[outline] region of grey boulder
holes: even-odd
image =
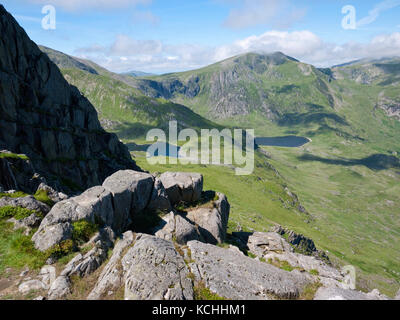
[[[172,242],[151,236],[147,235],[138,235],[134,246],[130,248],[126,254],[122,259],[122,267],[124,272],[125,288],[125,300],[193,300],[193,286],[192,282],[189,278],[189,271],[182,256],[177,252]]]
[[[32,291],[46,290],[47,288],[45,284],[42,281],[38,280],[30,280],[25,282],[24,282],[19,285],[18,290],[20,293],[25,294],[29,293]]]
[[[297,299],[308,284],[312,282],[308,276],[297,271],[289,272],[280,269],[268,264],[245,256],[236,250],[226,249],[207,244],[204,244],[197,241],[188,242],[188,247],[190,251],[193,262],[189,265],[198,282],[202,282],[210,291],[224,298],[234,300],[260,300],[283,299]]]
[[[103,186],[112,193],[113,198],[114,210],[115,210],[112,225],[113,230],[119,233],[123,233],[132,222],[131,214],[138,213],[145,209],[149,202],[151,194],[153,189],[154,179],[152,175],[140,172],[129,170],[125,170],[123,171],[119,171],[109,177],[104,181]]]
[[[67,295],[71,293],[71,288],[72,284],[69,278],[65,276],[59,276],[52,284],[48,293],[48,299],[51,300],[57,300],[66,298]]]
[[[200,207],[188,212],[187,217],[190,220],[198,226],[199,231],[205,242],[213,244],[222,243],[225,241],[229,217],[230,206],[225,195],[217,193],[218,200],[212,202],[210,206]]]
[[[200,200],[203,189],[203,175],[196,173],[172,172],[167,172],[163,174],[159,178],[163,185],[168,195],[170,202],[174,205],[182,201],[190,203]]]

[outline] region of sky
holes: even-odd
[[[1,4],[12,14],[35,42],[77,57],[89,59],[114,72],[142,71],[158,74],[199,68],[239,54],[250,52],[268,53],[278,51],[304,62],[320,67],[327,67],[363,58],[378,58],[390,56],[400,56],[400,0],[126,0],[1,0]],[[45,10],[49,5],[55,8],[55,29],[43,27],[43,21],[50,12]]]

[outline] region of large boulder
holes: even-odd
[[[93,187],[77,197],[71,198],[57,203],[43,220],[38,230],[32,238],[36,248],[42,251],[46,251],[60,242],[71,238],[73,229],[72,223],[77,221],[84,220],[93,223],[101,222],[106,225],[114,224],[114,214],[111,192],[103,187]]]
[[[125,275],[125,300],[193,300],[193,286],[192,282],[189,278],[189,271],[182,256],[177,252],[172,242],[151,236],[147,235],[139,235],[134,245],[126,254],[122,260],[122,265]]]
[[[51,300],[58,300],[65,299],[71,292],[71,288],[72,284],[68,276],[60,276],[56,278],[56,279],[52,284],[48,293],[48,299]]]
[[[154,180],[153,176],[149,174],[128,170],[120,171],[107,178],[104,182],[102,186],[111,191],[113,197],[114,211],[114,218],[112,224],[112,228],[118,233],[125,231],[132,221],[131,216],[133,214],[138,213],[145,209],[149,202],[152,191],[153,190]]]
[[[217,192],[217,200],[211,202],[210,206],[200,207],[188,212],[187,218],[197,225],[200,233],[203,238],[204,238],[205,242],[213,244],[222,243],[225,241],[229,217],[230,206],[225,195]]]
[[[125,296],[125,300],[186,300],[193,299],[193,286],[192,282],[189,278],[189,271],[182,256],[178,253],[172,242],[148,235],[138,234],[135,236],[130,231],[124,234],[122,239],[117,242],[111,258],[101,274],[95,287],[89,295],[88,299],[93,300],[102,298],[111,290],[118,290],[122,285],[124,288]]]
[[[308,276],[297,271],[289,272],[282,270],[271,265],[245,256],[239,251],[222,248],[192,240],[188,245],[192,262],[189,266],[194,274],[197,282],[201,282],[212,292],[224,298],[232,300],[260,300],[283,299],[294,299],[298,298],[305,288],[312,282]]]
[[[174,205],[182,201],[189,203],[195,202],[200,200],[203,188],[203,175],[196,173],[174,172],[167,172],[163,174],[159,178],[163,185],[168,195],[170,202]]]

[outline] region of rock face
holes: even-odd
[[[196,278],[197,281],[201,281],[213,292],[224,298],[236,300],[250,300],[291,299],[298,298],[306,286],[312,282],[306,275],[299,272],[288,272],[277,268],[271,265],[245,256],[241,253],[233,250],[229,250],[206,244],[194,241],[187,243],[191,253],[191,258],[194,262],[189,265]]]
[[[24,155],[14,154],[7,150],[1,150],[4,146],[0,146],[0,189],[7,190],[20,190],[24,191],[28,193],[35,193],[39,185],[45,181],[44,177],[43,177],[36,173],[31,161]],[[1,122],[1,115],[0,120]]]
[[[101,298],[106,295],[109,290],[116,290],[123,286],[123,274],[121,266],[121,260],[128,247],[131,247],[135,240],[136,237],[130,230],[122,235],[121,239],[117,241],[115,246],[113,250],[113,253],[108,263],[103,270],[99,277],[97,282],[95,286],[91,292],[88,297],[89,300],[97,300]]]
[[[114,134],[108,134],[101,128],[96,111],[87,99],[83,97],[77,89],[69,85],[53,62],[31,40],[10,14],[0,4],[0,32],[2,36],[0,46],[0,150],[5,149],[17,154],[27,154],[35,171],[45,177],[52,187],[57,180],[62,181],[66,189],[76,185],[83,189],[102,183],[105,178],[120,169],[139,169],[132,160],[127,149]],[[4,189],[10,189],[14,182],[11,174],[7,174],[0,182]],[[2,172],[10,173],[10,165],[1,160],[0,167]],[[19,189],[29,192],[25,185],[18,185]],[[24,177],[27,182],[34,175]]]

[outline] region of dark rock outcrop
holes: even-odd
[[[52,187],[57,179],[71,190],[74,186],[83,190],[92,186],[101,184],[106,177],[121,169],[131,169],[140,170],[131,159],[128,149],[118,140],[116,135],[107,133],[102,129],[95,109],[85,97],[65,80],[58,68],[29,38],[13,17],[0,4],[0,149],[6,149],[17,154],[26,154],[30,159],[35,171],[45,177]],[[10,172],[3,160],[0,165],[2,172]],[[9,183],[13,183],[12,179],[7,179],[5,190]],[[25,189],[25,185],[17,185],[21,189]]]
[[[278,225],[272,228],[271,231],[277,233],[286,238],[289,243],[294,247],[296,252],[306,255],[313,256],[320,259],[330,263],[329,258],[326,253],[322,251],[317,249],[313,240],[304,236],[305,235],[298,234],[291,230],[286,229]]]

